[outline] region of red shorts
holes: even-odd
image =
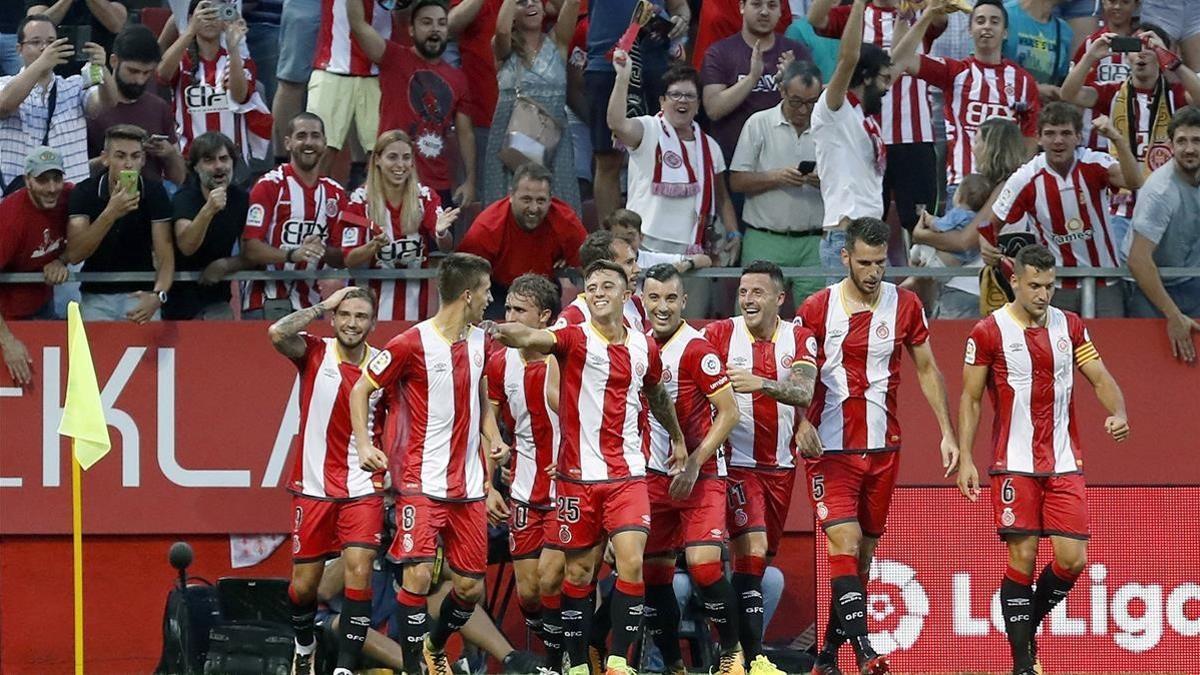
[[[554,509],[540,509],[515,501],[509,501],[510,517],[508,521],[509,529],[509,550],[513,560],[533,558],[538,557],[548,537],[557,537],[557,525]]]
[[[343,548],[352,546],[376,549],[381,543],[384,512],[382,496],[371,496],[345,501],[324,500],[300,495],[293,495],[294,516],[292,537],[293,547],[293,561],[299,563],[312,562],[338,556]]]
[[[1087,540],[1089,536],[1089,517],[1085,482],[1082,473],[1052,476],[1032,476],[1012,474],[998,474],[991,477],[991,492],[994,515],[997,531],[1000,535],[1015,534],[1045,536],[1059,536]]]
[[[880,538],[885,531],[887,515],[899,470],[899,451],[860,453],[862,454],[833,453],[806,461],[806,472],[809,483],[809,493],[818,524],[824,529],[846,522],[857,522],[865,536]]]
[[[777,552],[790,505],[795,475],[794,470],[770,471],[730,467],[727,483],[727,518],[729,525],[730,537],[735,539],[749,532],[767,532],[768,554],[773,555]]]
[[[627,529],[649,533],[650,509],[645,479],[641,477],[609,482],[584,483],[562,480],[556,482],[558,535],[553,539],[555,548],[568,551],[589,549],[600,543],[603,534],[614,535]]]
[[[432,562],[435,558],[440,535],[448,567],[460,576],[483,577],[487,566],[487,513],[485,501],[455,502],[435,500],[422,495],[399,495],[396,506],[397,532],[388,550],[388,558],[397,564],[427,562]]]
[[[689,497],[682,501],[673,501],[668,494],[672,478],[665,475],[651,472],[647,476],[646,480],[651,509],[651,525],[645,551],[647,557],[675,553],[686,546],[707,545],[721,545],[726,537],[726,515],[725,510],[726,488],[724,479],[712,477],[701,477],[697,480]]]

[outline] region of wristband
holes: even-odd
[[[297,249],[288,249],[285,255],[285,262],[289,264],[294,264],[292,254]]]
[[[683,261],[688,265],[687,272],[690,272],[696,269],[696,264],[693,258],[688,257]]]
[[[725,239],[727,241],[731,241],[742,236],[739,230],[732,230],[726,232]]]

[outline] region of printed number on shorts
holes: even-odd
[[[514,511],[514,523],[515,529],[522,530],[528,525],[528,507],[523,505],[516,505]]]
[[[411,531],[415,524],[415,519],[416,511],[415,506],[410,504],[403,507],[401,513],[401,528],[405,531]]]
[[[727,497],[728,501],[731,507],[738,508],[746,504],[746,498],[743,484],[740,482],[729,483]]]
[[[811,482],[813,499],[818,501],[822,500],[825,494],[824,482],[824,478],[823,474],[818,474],[813,476]]]
[[[558,497],[557,501],[558,519],[565,522],[572,523],[579,522],[580,518],[579,497]]]
[[[1006,478],[1003,482],[1001,488],[1001,501],[1005,504],[1010,504],[1014,503],[1016,496],[1016,490],[1012,478]]]

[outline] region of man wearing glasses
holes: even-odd
[[[781,71],[778,82],[783,99],[777,106],[752,114],[742,129],[730,166],[731,191],[747,195],[742,218],[746,226],[741,253],[742,260],[768,260],[782,267],[820,266],[820,244],[824,211],[819,179],[815,170],[815,151],[810,124],[813,107],[822,93],[821,72],[812,62],[794,61]],[[798,307],[806,297],[823,287],[822,279],[815,278],[789,280],[794,305]]]

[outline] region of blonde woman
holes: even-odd
[[[499,10],[492,46],[497,66],[499,97],[488,139],[487,161],[484,169],[483,204],[487,205],[507,196],[513,172],[495,157],[503,147],[517,97],[521,96],[534,100],[558,122],[563,134],[553,153],[545,161],[545,167],[553,173],[552,194],[580,211],[579,187],[574,168],[574,155],[571,137],[567,130],[566,103],[568,49],[575,31],[580,0],[563,0],[553,31],[544,34],[542,28],[546,16],[542,0],[504,0]]]
[[[343,249],[346,268],[397,269],[418,269],[428,266],[428,255],[434,246],[445,253],[453,249],[453,237],[450,229],[460,213],[458,208],[443,211],[438,193],[420,183],[415,166],[412,141],[404,131],[392,130],[381,134],[375,144],[369,165],[366,184],[351,195],[349,206],[343,211],[331,234],[331,241]],[[373,279],[355,283],[360,286],[369,286],[379,298],[378,319],[417,321],[429,318],[438,310],[438,299],[434,279]]]

